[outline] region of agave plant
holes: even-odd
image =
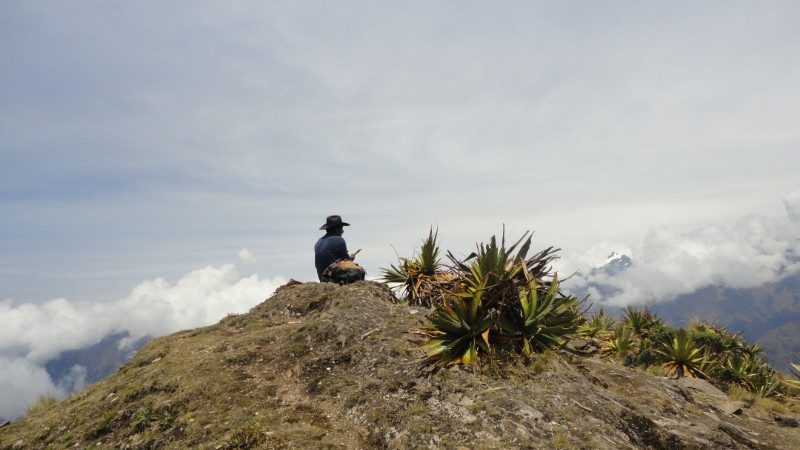
[[[737,356],[742,356],[747,354],[747,346],[740,333],[735,333],[728,330],[724,327],[706,322],[699,322],[691,326],[691,339],[698,345],[702,346],[712,353],[722,362]]]
[[[428,236],[423,242],[418,253],[413,258],[401,258],[398,266],[392,265],[388,268],[383,268],[381,280],[388,283],[393,283],[409,303],[429,307],[433,305],[451,290],[454,275],[445,271],[440,259],[439,248],[437,244],[438,232],[431,228]]]
[[[635,342],[632,330],[625,327],[624,323],[620,323],[615,328],[609,340],[605,342],[602,348],[602,353],[606,355],[611,355],[619,357],[622,357],[626,355],[628,351],[632,351],[635,347]]]
[[[623,314],[623,318],[622,319],[626,326],[632,330],[637,336],[643,336],[647,335],[649,329],[662,323],[661,319],[659,318],[646,307],[640,308],[634,305],[629,305]]]
[[[755,344],[745,345],[743,346],[742,351],[743,354],[752,358],[754,358],[762,354],[765,348],[755,342]]]
[[[697,346],[689,336],[685,329],[681,329],[677,331],[675,338],[671,342],[662,344],[662,346],[656,350],[666,361],[661,365],[667,372],[678,378],[686,376],[691,377],[707,378],[707,376],[701,369],[706,357],[701,346]]]
[[[722,367],[722,363],[715,358],[715,355],[711,354],[708,350],[704,348],[702,354],[698,367],[700,372],[706,375],[708,379],[713,380],[717,385],[721,375]]]
[[[465,277],[468,285],[473,290],[484,281],[488,289],[498,290],[514,280],[516,276],[520,274],[523,266],[520,262],[526,257],[531,244],[531,238],[527,232],[515,243],[506,249],[504,231],[503,233],[499,247],[495,235],[490,238],[489,244],[479,244],[477,253],[474,253],[474,258]],[[515,256],[513,251],[527,236],[527,239],[520,248]]]
[[[777,396],[783,393],[784,388],[780,382],[774,369],[763,359],[746,357],[751,360],[749,368],[750,376],[748,383],[749,390],[763,397],[770,397]]]
[[[448,257],[453,263],[449,270],[440,272],[450,278],[434,289],[440,300],[434,303],[434,310],[429,317],[429,323],[422,333],[430,337],[425,346],[429,361],[439,364],[472,364],[482,355],[492,353],[496,347],[514,349],[526,355],[562,343],[566,335],[575,332],[581,320],[580,302],[576,297],[563,295],[559,290],[559,281],[557,276],[547,283],[542,278],[549,276],[555,251],[552,246],[532,256],[528,256],[532,238],[528,232],[512,245],[506,246],[505,229],[500,240],[492,236],[488,244],[479,244],[477,250],[461,262],[448,251]],[[424,286],[430,278],[426,275],[422,277],[419,287],[411,281],[410,261],[405,260],[406,264],[386,271],[385,280],[398,282],[408,287],[409,297],[416,295],[416,299],[432,298]],[[438,253],[435,244],[435,234],[431,232],[425,244],[429,250],[419,252],[434,258]]]
[[[603,309],[599,308],[578,328],[578,333],[584,336],[592,338],[601,337],[605,337],[614,328],[616,321],[613,317],[605,313]]]
[[[428,328],[425,333],[431,338],[425,346],[429,360],[441,365],[462,363],[468,365],[478,360],[478,350],[490,354],[489,333],[493,321],[490,316],[483,314],[481,306],[484,289],[477,289],[470,298],[455,297],[438,305],[430,317]]]
[[[753,369],[753,360],[749,357],[733,357],[721,364],[718,373],[718,377],[721,381],[751,390],[751,381],[755,378],[756,374]]]
[[[576,332],[581,318],[579,310],[580,301],[574,296],[560,297],[558,293],[559,284],[557,275],[555,275],[548,289],[544,295],[540,295],[537,282],[527,271],[523,269],[528,281],[527,287],[520,289],[518,293],[518,298],[520,306],[519,310],[509,310],[504,314],[498,317],[498,325],[505,334],[504,339],[521,339],[521,352],[529,357],[534,351],[540,351],[550,347],[563,344],[565,336]]]
[[[488,244],[479,243],[477,250],[461,261],[448,252],[448,257],[453,264],[453,269],[457,277],[464,281],[469,291],[474,291],[481,283],[488,292],[484,297],[487,309],[496,312],[508,308],[514,309],[518,306],[517,295],[519,290],[525,288],[528,283],[528,275],[540,280],[550,275],[551,264],[558,249],[550,247],[530,257],[528,255],[532,239],[530,232],[525,232],[519,240],[507,248],[504,229],[499,245],[495,236],[491,237]]]
[[[781,395],[785,389],[775,377],[758,377],[752,383],[752,389],[754,393],[762,397],[775,397]]]

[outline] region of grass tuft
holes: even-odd
[[[26,416],[31,416],[36,415],[49,410],[58,403],[58,399],[51,395],[47,395],[39,398],[37,401],[27,408]]]

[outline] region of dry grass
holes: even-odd
[[[762,397],[736,386],[731,386],[726,393],[731,399],[745,402],[748,406],[755,406],[765,410],[780,414],[800,413],[800,404],[794,398],[790,398],[783,402],[775,399]]]
[[[40,414],[49,410],[53,407],[58,403],[58,399],[53,396],[48,395],[41,397],[34,403],[28,407],[26,412],[26,416],[34,416]]]
[[[525,444],[540,448],[580,448],[588,436],[601,434],[622,447],[627,440],[619,440],[613,430],[622,423],[614,409],[635,390],[637,398],[658,397],[665,380],[648,383],[646,376],[595,358],[586,359],[551,351],[526,359],[518,355],[495,355],[510,359],[503,364],[485,364],[469,368],[451,367],[435,370],[419,363],[422,353],[413,339],[420,315],[409,313],[409,307],[381,297],[381,287],[372,283],[339,287],[311,283],[290,288],[244,315],[227,317],[217,325],[178,333],[151,341],[121,371],[54,405],[54,398],[34,404],[27,419],[0,429],[0,449],[23,438],[30,448],[164,448],[417,448],[422,447],[515,448]],[[700,424],[708,418],[687,410],[679,397],[674,408]],[[759,433],[785,445],[780,430],[768,429]],[[556,429],[541,426],[543,421],[559,423]],[[589,413],[599,420],[585,421]],[[629,380],[630,376],[640,377],[645,381]]]

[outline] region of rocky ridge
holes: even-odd
[[[571,342],[572,351],[551,351],[530,359],[500,355],[505,361],[468,367],[455,366],[439,369],[421,363],[420,337],[416,332],[428,311],[398,303],[385,284],[361,282],[346,286],[312,283],[282,286],[275,295],[246,314],[227,317],[217,325],[185,331],[151,341],[116,374],[0,430],[0,448],[65,448],[93,446],[99,448],[273,448],[277,447],[348,448],[800,448],[800,432],[791,411],[770,411],[750,402],[733,400],[703,380],[658,378],[595,356],[580,356],[580,341]]]

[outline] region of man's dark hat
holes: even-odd
[[[345,226],[349,226],[350,224],[342,221],[341,216],[337,215],[331,215],[326,218],[326,223],[319,228],[321,230],[326,230],[332,228]]]

